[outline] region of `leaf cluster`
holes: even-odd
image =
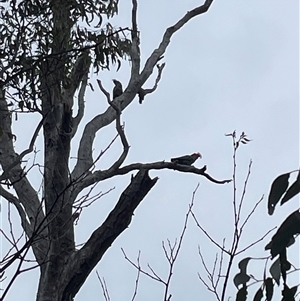
[[[47,60],[57,61],[53,69],[61,68],[61,86],[66,82],[72,71],[72,67],[80,54],[87,51],[91,54],[93,65],[96,72],[110,68],[111,64],[118,64],[118,68],[120,68],[122,58],[127,58],[131,42],[125,34],[128,29],[116,29],[107,21],[118,13],[118,0],[69,0],[63,3],[43,0],[25,0],[21,1],[11,0],[1,0],[0,11],[0,88],[12,88],[12,94],[7,95],[14,104],[22,101],[20,108],[28,105],[31,110],[31,100],[34,104],[39,95],[39,79],[42,75],[42,64]]]
[[[281,278],[283,282],[282,291],[282,301],[294,301],[299,284],[289,288],[287,281],[287,274],[292,271],[292,266],[287,257],[287,248],[294,244],[296,238],[300,233],[300,214],[299,209],[290,214],[283,222],[271,239],[271,241],[265,246],[265,250],[270,250],[271,255],[271,259],[276,258],[269,270],[270,276],[266,277],[266,267],[265,269],[262,284],[254,296],[253,301],[263,300],[264,294],[265,292],[265,300],[269,301],[272,300],[274,288],[274,284],[280,285]],[[294,171],[279,176],[273,181],[268,198],[268,211],[269,215],[273,215],[276,205],[280,202],[281,205],[285,204],[298,194],[300,193],[300,171],[297,171],[298,173],[296,180],[290,185],[289,180],[290,176]],[[253,276],[249,275],[246,270],[251,257],[247,257],[240,261],[239,265],[240,271],[234,278],[234,282],[237,287],[242,286],[237,293],[236,300],[242,301],[247,299],[248,289],[247,283]],[[293,271],[298,271],[300,270],[294,267]]]

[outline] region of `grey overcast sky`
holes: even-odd
[[[243,217],[264,194],[265,199],[245,230],[242,247],[259,238],[269,229],[282,222],[287,215],[300,206],[296,199],[277,209],[272,217],[267,216],[266,199],[272,180],[280,174],[299,168],[299,3],[295,0],[289,1],[269,0],[261,1],[215,0],[208,13],[195,18],[174,35],[163,60],[166,64],[157,92],[147,96],[142,106],[135,100],[122,115],[128,140],[131,146],[126,163],[168,160],[172,157],[199,151],[203,157],[194,164],[198,167],[207,166],[207,173],[220,180],[232,177],[232,142],[225,134],[236,130],[238,135],[243,131],[253,140],[247,145],[242,145],[238,151],[238,191],[240,195],[250,158],[253,162],[243,213]],[[196,185],[200,183],[195,199],[194,210],[202,226],[220,243],[224,237],[229,245],[232,235],[232,198],[233,188],[231,184],[217,185],[198,175],[167,171],[151,171],[151,177],[159,177],[158,183],[137,209],[130,226],[113,244],[97,267],[99,274],[105,278],[112,301],[131,300],[135,283],[136,271],[124,258],[121,251],[122,246],[133,261],[141,249],[141,264],[146,270],[148,262],[163,279],[167,276],[168,266],[161,245],[162,241],[168,239],[172,241],[181,233],[186,212]],[[216,250],[190,220],[171,284],[172,301],[201,298],[201,300],[215,300],[213,295],[199,282],[197,271],[205,277],[198,253],[199,244],[209,267],[212,267]],[[141,50],[143,62],[158,45],[166,28],[177,22],[185,13],[202,2],[194,0],[177,1],[165,0],[139,0],[138,22],[141,35]],[[98,184],[99,190],[104,192],[111,188],[116,188],[83,212],[76,228],[77,243],[83,243],[113,208],[120,194],[130,181],[130,174]],[[129,62],[123,62],[120,71],[101,72],[98,76],[91,73],[90,78],[96,90],[86,92],[87,111],[85,122],[107,108],[105,97],[98,90],[95,80],[100,77],[106,89],[111,90],[113,85],[111,79],[116,78],[126,85],[130,76]],[[18,277],[6,300],[34,300],[37,286],[38,270]],[[141,276],[137,298],[144,301],[163,300],[163,285]],[[94,270],[74,300],[104,300],[100,284]],[[26,120],[27,116],[21,117],[14,127],[18,137],[17,150],[27,147],[30,135],[24,135],[24,122],[28,122],[26,134],[33,130],[36,123]],[[130,26],[131,0],[120,0],[119,17],[110,21],[117,26]],[[109,143],[116,133],[113,124],[98,134],[94,147],[95,155]],[[118,141],[98,164],[98,168],[103,169],[116,159],[122,148]],[[269,238],[239,257],[238,261],[247,256],[267,256],[263,249]],[[263,274],[262,264],[258,261],[249,263],[249,269],[260,279]],[[292,250],[296,254],[294,263],[299,266],[299,246],[295,245]],[[235,290],[231,277],[228,294],[234,298]],[[152,87],[156,74],[154,73],[144,87]],[[29,175],[32,180],[38,183],[39,173]],[[76,156],[76,141],[71,155]],[[237,273],[238,260],[233,271]]]

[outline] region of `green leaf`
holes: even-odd
[[[244,285],[250,280],[250,276],[245,273],[240,273],[236,274],[233,281],[236,287],[238,288],[240,284]]]
[[[271,186],[271,189],[269,194],[268,203],[268,211],[269,215],[272,215],[275,209],[276,204],[277,204],[284,193],[288,187],[289,182],[288,181],[290,174],[291,173],[287,173],[279,176],[275,179]]]
[[[268,278],[265,280],[266,294],[266,301],[270,301],[272,299],[273,293],[273,283],[272,278],[268,277],[270,278]]]
[[[118,72],[121,66],[121,62],[118,58],[117,63],[118,63],[117,70]]]
[[[282,297],[283,295],[282,301],[295,301],[295,298],[294,297],[297,291],[297,286],[295,286],[291,288],[290,288],[286,285],[284,285],[284,288],[282,292]]]
[[[263,297],[263,292],[262,288],[259,288],[259,289],[256,293],[254,297],[253,301],[260,301]]]
[[[281,274],[285,285],[286,283],[286,279],[287,271],[290,270],[291,266],[290,262],[287,259],[286,253],[286,249],[285,249],[280,253],[279,257],[280,263]]]
[[[300,192],[300,170],[299,172],[296,181],[292,184],[286,192],[280,203],[281,205],[285,203],[296,195]]]
[[[280,279],[281,271],[280,264],[280,260],[278,257],[271,266],[269,270],[271,275],[277,284],[278,286],[280,283]]]
[[[236,301],[246,301],[247,296],[248,292],[247,291],[247,287],[244,285],[237,293],[236,297]]]
[[[300,234],[300,211],[296,210],[286,218],[286,219],[279,228],[275,234],[272,238],[270,243],[265,247],[266,250],[271,248],[271,252],[272,258],[281,253],[284,249],[290,245],[291,240],[292,240],[294,235],[299,234]]]
[[[238,266],[241,272],[241,273],[245,273],[246,274],[247,265],[251,258],[252,257],[248,257],[243,259],[239,262]]]

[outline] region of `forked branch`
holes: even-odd
[[[124,126],[121,126],[120,119],[121,114],[122,112],[119,106],[119,103],[115,103],[110,100],[110,96],[108,92],[106,91],[102,85],[101,81],[97,78],[97,82],[101,91],[104,93],[110,106],[113,107],[116,113],[116,129],[121,139],[121,140],[123,147],[123,151],[119,158],[118,159],[109,169],[110,170],[115,170],[120,167],[125,160],[128,154],[129,150],[129,146],[124,130]]]

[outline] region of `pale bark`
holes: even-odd
[[[226,183],[214,179],[205,172],[206,167],[199,169],[192,166],[183,166],[168,162],[138,163],[122,166],[128,153],[129,147],[120,119],[121,114],[131,103],[151,74],[169,45],[172,35],[193,18],[207,11],[214,0],[208,1],[189,12],[175,24],[167,29],[159,46],[152,52],[141,72],[140,64],[139,35],[137,25],[137,1],[133,0],[132,20],[131,75],[129,83],[123,94],[112,101],[107,97],[109,105],[106,111],[98,115],[86,124],[79,145],[76,165],[73,171],[69,171],[69,163],[71,142],[84,115],[84,98],[91,61],[86,48],[84,53],[78,57],[71,73],[68,86],[64,86],[64,52],[68,47],[72,23],[70,19],[70,6],[58,0],[51,1],[54,19],[53,36],[54,34],[53,53],[62,53],[60,58],[50,57],[39,61],[42,108],[43,117],[34,134],[28,149],[21,157],[14,152],[11,115],[8,109],[3,89],[0,96],[0,163],[4,171],[0,178],[2,185],[6,179],[16,192],[16,196],[1,187],[0,194],[15,206],[19,213],[23,227],[30,241],[41,272],[37,296],[37,301],[67,301],[72,300],[90,273],[116,238],[129,226],[134,211],[156,183],[158,178],[151,179],[148,174],[149,169],[170,169],[197,174],[217,183]],[[119,175],[124,175],[133,171],[137,171],[127,188],[122,193],[114,208],[103,223],[93,233],[80,250],[75,250],[74,230],[72,206],[81,191],[99,181]],[[109,169],[91,171],[94,164],[92,153],[95,137],[99,130],[113,122],[116,121],[117,131],[123,146],[123,151]],[[44,197],[39,199],[37,193],[30,184],[22,168],[21,159],[33,150],[35,140],[41,128],[43,128],[44,146]],[[77,116],[73,117],[74,93],[79,89]],[[151,89],[143,90],[150,94],[156,89],[164,64],[160,67],[155,86]],[[103,94],[105,90],[99,83]],[[45,204],[45,213],[41,209]]]

